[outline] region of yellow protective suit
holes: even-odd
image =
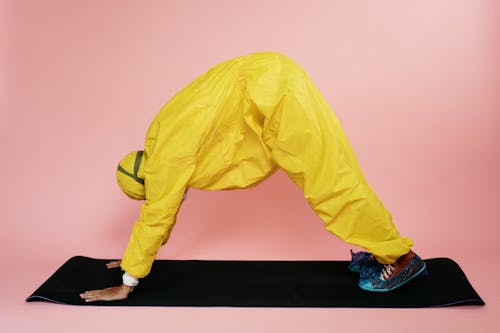
[[[141,167],[137,171],[139,179],[144,179],[146,202],[141,206],[140,218],[135,224],[121,266],[129,274],[141,278],[147,275],[161,245],[167,241],[184,194],[188,187],[210,190],[246,188],[261,182],[281,167],[301,189],[308,203],[325,223],[326,229],[347,242],[363,247],[374,254],[381,263],[391,263],[411,249],[412,241],[408,238],[402,238],[393,223],[390,215],[364,178],[352,149],[334,113],[308,76],[298,64],[281,54],[263,51],[223,62],[196,79],[172,98],[160,111],[152,123],[147,133]]]

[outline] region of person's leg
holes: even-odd
[[[367,249],[376,259],[376,263],[361,270],[360,287],[367,290],[378,291],[387,291],[396,288],[421,273],[425,268],[425,263],[411,251],[412,240],[401,236],[392,221],[391,215],[368,184],[358,164],[357,160],[336,116],[308,76],[296,63],[282,55],[256,55],[247,68],[246,93],[251,105],[265,117],[263,139],[270,150],[273,159],[303,191],[305,197],[309,204],[324,222],[326,229],[343,240]]]
[[[308,203],[325,223],[326,229],[347,242],[363,247],[373,254],[381,264],[393,263],[403,255],[409,252],[413,242],[408,238],[401,237],[392,221],[391,215],[368,184],[358,164],[357,160],[337,118],[306,73],[297,65],[290,61],[288,64],[290,72],[286,91],[269,122],[274,125],[266,126],[273,134],[267,133],[267,143],[272,151],[272,156],[276,162],[303,191]]]

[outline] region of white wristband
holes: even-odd
[[[124,285],[126,285],[130,287],[134,287],[138,285],[140,280],[130,275],[126,272],[122,275],[122,280]]]

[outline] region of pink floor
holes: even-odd
[[[0,0],[0,177],[0,260],[0,331],[5,332],[290,332],[500,332],[499,243],[500,148],[500,4],[497,0],[367,1],[292,0],[158,0],[136,1]],[[107,259],[122,256],[140,205],[119,193],[114,174],[118,160],[130,150],[141,148],[146,130],[159,108],[177,91],[196,76],[222,60],[256,51],[277,51],[288,55],[304,67],[339,117],[370,184],[392,214],[401,234],[415,239],[415,251],[425,258],[450,257],[459,263],[487,305],[483,307],[419,309],[145,308],[76,307],[23,301],[65,261],[75,254]],[[170,241],[158,255],[163,259],[347,260],[350,246],[327,233],[296,187],[282,172],[248,191],[206,192],[192,189],[181,209]]]

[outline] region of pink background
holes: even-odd
[[[1,2],[1,54],[0,173],[2,177],[0,249],[2,264],[0,288],[0,323],[8,331],[65,332],[163,330],[171,332],[265,332],[380,331],[475,331],[479,325],[493,331],[499,327],[500,303],[498,281],[500,166],[500,4],[495,0],[401,1],[256,0],[152,1],[14,0]],[[415,240],[415,250],[424,257],[451,257],[460,264],[488,306],[481,308],[419,309],[409,310],[375,309],[127,308],[76,307],[23,302],[59,265],[75,254],[104,258],[121,257],[140,206],[119,192],[114,175],[117,162],[129,150],[141,148],[147,127],[158,110],[174,93],[217,62],[255,51],[276,51],[286,54],[304,66],[339,117],[371,184],[392,214],[401,232]],[[265,183],[247,191],[206,192],[191,189],[169,243],[161,251],[158,257],[177,259],[347,260],[350,246],[330,235],[302,198],[302,194],[282,172]]]

